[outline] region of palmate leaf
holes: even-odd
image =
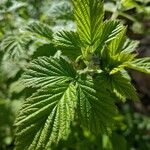
[[[15,125],[17,126],[16,135],[17,136],[16,141],[16,150],[21,150],[22,148],[25,150],[37,150],[46,149],[50,148],[53,143],[58,143],[60,139],[64,139],[69,135],[70,131],[70,127],[73,120],[74,119],[76,103],[76,92],[75,87],[73,84],[69,83],[59,83],[58,85],[56,84],[52,86],[50,86],[45,89],[39,91],[28,99],[25,102],[16,120]]]
[[[73,58],[74,59],[81,55],[81,42],[79,38],[79,36],[76,32],[70,31],[60,31],[62,32],[58,32],[56,35],[55,40],[54,38],[54,43],[57,49],[61,50],[63,54],[66,54],[64,55],[69,56],[69,58]]]
[[[103,4],[101,0],[72,0],[74,8],[74,14],[77,25],[77,30],[79,34],[81,40],[84,41],[85,44],[89,45],[93,45],[98,38],[100,33],[101,24],[103,20],[104,15]]]
[[[110,20],[108,21],[103,22],[104,13],[103,6],[103,1],[99,0],[75,0],[73,1],[74,9],[74,14],[77,25],[77,31],[81,40],[83,44],[82,49],[83,56],[84,58],[88,57],[89,54],[95,52],[96,54],[100,54],[100,53],[107,42],[108,42],[115,38],[115,37],[120,31],[124,29],[124,28],[119,22]]]
[[[26,100],[22,107],[18,116],[15,123],[16,129],[16,150],[21,150],[22,148],[30,150],[49,149],[54,141],[55,145],[59,140],[67,137],[69,133],[71,123],[74,118],[74,114],[77,100],[76,99],[76,90],[73,84],[74,79],[75,81],[76,73],[72,66],[62,58],[58,59],[59,58],[46,57],[42,57],[33,61],[27,69],[26,72],[23,76],[23,83],[30,87],[37,87],[40,89],[35,94]]]
[[[150,74],[150,57],[145,57],[147,58],[142,58],[136,59],[129,63],[128,66],[129,68],[145,73]]]
[[[117,112],[116,107],[112,98],[110,94],[103,88],[99,90],[99,86],[100,85],[96,86],[95,81],[90,76],[82,75],[77,74],[71,65],[67,61],[62,58],[45,57],[41,57],[41,58],[34,60],[27,69],[23,77],[23,82],[26,86],[39,88],[39,90],[24,102],[24,103],[15,122],[16,130],[16,150],[21,150],[23,146],[25,150],[30,150],[34,149],[36,150],[52,148],[53,143],[56,144],[61,140],[67,138],[70,132],[70,128],[71,124],[74,119],[74,114],[79,119],[82,127],[85,127],[92,132],[103,133],[107,132],[108,127],[112,127],[113,122],[113,118]]]

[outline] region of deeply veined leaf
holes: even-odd
[[[110,89],[110,92],[114,92],[118,98],[119,97],[121,100],[125,101],[127,99],[135,100],[139,100],[139,99],[137,95],[136,91],[133,85],[132,85],[130,80],[126,74],[125,76],[125,72],[118,72],[118,73],[111,75],[105,73],[101,73],[98,77],[98,81],[96,81],[100,83],[98,84],[101,84],[105,86],[109,91]]]
[[[123,69],[125,69],[125,67],[127,67],[130,62],[133,61],[136,56],[136,54],[126,53],[128,52],[123,51],[116,53],[118,54],[112,55],[111,55],[110,51],[111,51],[110,47],[108,48],[109,47],[105,47],[102,54],[101,61],[101,69],[107,72],[109,72],[109,74],[114,74],[118,72]]]
[[[122,51],[125,53],[131,53],[135,51],[138,46],[139,42],[137,41],[135,41],[127,39],[126,40],[122,48]]]
[[[132,69],[137,70],[137,71],[150,74],[150,57],[145,57],[147,58],[142,58],[136,59],[128,64],[128,67]]]
[[[123,29],[124,30],[123,24],[122,26],[118,21],[114,21],[110,20],[109,21],[105,21],[102,25],[100,30],[100,34],[101,33],[98,41],[97,42],[97,47],[96,51],[99,53],[100,52],[102,52],[102,50],[105,45],[106,44],[110,42],[111,41],[116,38],[116,34],[117,36],[119,32],[120,33]]]
[[[137,47],[139,43],[140,42],[130,40],[126,38],[126,28],[124,27],[115,37],[110,43],[108,46],[108,47],[110,54],[111,55],[115,55],[121,52],[125,53],[129,53],[127,54],[134,52]]]
[[[16,60],[23,59],[24,57],[24,59],[28,58],[28,53],[27,55],[28,48],[28,44],[30,40],[29,41],[28,37],[21,34],[17,35],[10,35],[3,40],[0,45],[0,49],[5,52],[4,57],[6,58]]]
[[[55,6],[52,6],[53,10],[52,8],[51,17],[52,15],[55,19],[60,21],[61,20],[65,20],[70,21],[68,20],[73,20],[73,14],[71,5],[70,1],[63,1],[59,3],[57,3],[57,2],[53,4]]]
[[[32,62],[31,63],[24,74],[22,78],[24,83],[29,87],[42,87],[50,85],[48,84],[53,84],[60,83],[65,81],[68,82],[72,80],[76,76],[76,72],[72,66],[65,60],[63,58],[57,59],[59,58],[47,57],[39,57],[39,58],[35,60]]]
[[[74,8],[74,14],[77,25],[77,30],[79,34],[80,38],[85,44],[89,45],[93,45],[98,38],[99,38],[100,32],[101,24],[103,20],[104,15],[103,4],[101,0],[72,0]]]
[[[137,95],[136,91],[134,87],[128,79],[123,77],[123,75],[118,73],[119,74],[114,74],[116,75],[112,76],[111,80],[112,88],[114,92],[117,96],[123,100],[129,99],[132,100],[139,100],[139,99]]]
[[[29,32],[28,35],[30,32],[30,36],[33,38],[36,38],[36,40],[40,40],[40,41],[44,40],[42,41],[46,43],[52,42],[51,41],[53,38],[53,33],[50,27],[46,24],[38,22],[34,22],[30,24],[24,29]]]
[[[32,150],[51,149],[52,144],[56,144],[60,141],[58,140],[66,139],[70,132],[70,127],[72,122],[74,118],[76,105],[76,93],[75,86],[71,83],[60,83],[53,85],[39,91],[34,94],[30,98],[26,100],[22,107],[18,116],[15,123],[16,129],[16,150],[22,150],[22,148],[25,150]]]
[[[136,55],[135,54],[125,53],[123,52],[117,55],[112,57],[112,62],[111,60],[110,66],[112,63],[112,68],[113,68],[110,72],[110,74],[114,74],[118,72],[128,66],[129,63],[134,59]]]
[[[104,69],[110,72],[110,74],[114,74],[125,68],[135,57],[137,55],[132,53],[135,49],[133,49],[137,46],[137,42],[131,42],[130,40],[126,39],[126,28],[121,27],[123,28],[121,30],[116,36],[115,34],[115,38],[110,41],[109,42],[105,47],[102,52],[102,57],[101,62],[102,60],[103,69]]]
[[[126,28],[125,28],[119,33],[118,34],[115,38],[115,39],[112,40],[108,46],[109,51],[110,55],[114,55],[113,56],[121,52],[121,51],[126,39]]]
[[[79,36],[76,32],[70,31],[62,31],[57,33],[55,38],[54,43],[55,44],[57,49],[61,50],[64,55],[65,53],[65,55],[70,57],[71,58],[77,58],[80,54],[81,56],[81,42],[79,38]]]
[[[82,125],[86,128],[92,132],[97,133],[95,134],[102,133],[106,133],[109,126],[110,127],[111,127],[113,123],[113,117],[116,115],[117,111],[114,101],[110,95],[105,89],[102,85],[95,83],[95,82],[91,77],[85,76],[81,76],[78,81],[77,86],[78,105],[78,109],[79,117],[80,120]]]

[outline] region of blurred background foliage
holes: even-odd
[[[44,39],[40,42],[36,36],[30,39],[20,36],[26,26],[34,22],[43,23],[50,25],[52,31],[55,33],[60,30],[73,30],[76,28],[74,21],[71,4],[69,0],[0,0],[0,150],[10,150],[14,148],[13,122],[17,112],[25,98],[32,94],[32,91],[20,84],[19,79],[26,66],[31,60],[40,56],[49,56],[54,54],[54,48],[51,42]],[[136,103],[127,102],[123,104],[117,104],[120,110],[121,115],[115,117],[116,125],[113,132],[109,135],[97,136],[92,135],[85,130],[81,130],[77,122],[74,122],[72,128],[73,133],[70,135],[69,140],[60,142],[58,146],[52,149],[85,150],[146,150],[150,149],[150,77],[141,73],[133,72],[129,70],[134,84],[138,90],[141,101]],[[150,0],[104,0],[105,4],[106,18],[118,19],[122,21],[122,23],[128,26],[128,37],[140,41],[138,49],[139,57],[150,56]],[[9,57],[12,49],[9,44],[6,44],[10,41],[15,43],[17,53],[11,58]],[[4,44],[8,47],[9,51],[5,52]],[[20,44],[23,44],[24,50],[20,49]],[[26,44],[22,43],[22,40],[26,41]],[[49,51],[49,49],[53,49],[53,51]]]

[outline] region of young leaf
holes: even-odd
[[[114,74],[118,72],[128,66],[129,63],[134,59],[136,55],[128,53],[125,53],[123,52],[117,55],[112,57],[112,61],[110,61],[110,65],[112,69],[110,72],[110,74]]]
[[[104,85],[104,87],[108,89],[110,92],[114,92],[118,98],[119,97],[121,100],[125,101],[127,99],[136,100],[140,99],[138,97],[135,89],[131,83],[130,79],[128,78],[127,74],[124,73],[126,72],[121,72],[111,75],[109,75],[105,73],[101,73],[97,78],[97,83],[102,84],[100,85]]]
[[[80,38],[85,44],[89,45],[93,45],[98,38],[100,34],[101,23],[102,23],[104,15],[103,4],[101,0],[72,0],[74,8],[74,12],[75,18],[77,25],[77,30],[79,34]]]
[[[150,57],[145,57],[147,58],[142,58],[136,59],[128,64],[128,67],[132,69],[137,70],[137,71],[150,74]]]
[[[66,139],[70,132],[70,127],[73,120],[74,119],[76,103],[76,91],[74,85],[71,83],[59,83],[48,87],[39,91],[34,94],[30,98],[26,100],[17,118],[15,123],[16,129],[16,150],[21,150],[22,148],[25,150],[29,150],[50,149],[53,143],[56,144],[60,141],[58,140]]]
[[[101,33],[98,41],[97,42],[97,50],[95,51],[99,52],[97,53],[102,52],[103,46],[104,48],[105,44],[109,43],[111,41],[116,38],[116,34],[117,36],[119,32],[120,33],[123,29],[124,30],[123,24],[122,26],[118,21],[114,21],[110,20],[108,21],[106,21],[102,24],[100,32]]]
[[[126,40],[122,48],[122,51],[125,53],[131,53],[135,51],[138,46],[139,42],[138,41],[134,41],[127,39]]]
[[[117,96],[123,100],[129,99],[132,100],[139,100],[138,96],[137,95],[136,91],[134,87],[128,79],[123,77],[123,75],[118,73],[119,74],[116,74],[111,77],[111,81],[112,89]]]
[[[114,56],[115,55],[121,52],[121,51],[126,39],[126,28],[125,28],[120,32],[119,32],[117,36],[116,35],[115,39],[112,40],[109,45],[108,48],[110,51],[109,50],[110,55]]]

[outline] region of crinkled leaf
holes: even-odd
[[[55,44],[57,49],[61,50],[64,55],[65,53],[65,55],[75,59],[76,58],[80,55],[81,55],[81,42],[79,38],[79,36],[76,32],[70,31],[62,31],[57,33],[55,38],[54,43]]]
[[[121,100],[125,101],[127,99],[135,100],[139,100],[138,96],[137,95],[136,91],[134,87],[131,83],[130,78],[126,75],[128,74],[124,72],[121,72],[111,75],[105,73],[101,73],[98,77],[97,79],[97,83],[102,84],[100,85],[104,85],[104,87],[108,89],[110,92],[114,92],[118,98],[119,97]]]
[[[33,150],[46,149],[51,148],[52,144],[56,144],[60,141],[58,140],[66,139],[70,132],[70,127],[73,120],[74,119],[76,103],[76,91],[74,85],[70,83],[59,83],[41,90],[37,92],[32,96],[26,100],[21,109],[17,118],[15,122],[16,130],[16,150],[22,150],[22,148],[25,150]]]
[[[39,58],[31,62],[25,73],[23,75],[23,82],[27,85],[25,86],[32,87],[42,87],[47,86],[50,84],[54,84],[66,81],[67,82],[71,81],[76,75],[76,73],[72,66],[66,61],[62,58],[58,59],[59,58],[47,57],[39,57]]]
[[[117,33],[120,33],[124,28],[118,21],[114,21],[110,20],[109,21],[105,21],[102,25],[100,30],[100,34],[101,33],[98,41],[97,42],[97,50],[96,50],[97,52],[101,52],[106,43],[108,43],[117,37],[115,36],[119,34]]]
[[[81,120],[82,125],[92,132],[97,133],[106,133],[108,128],[108,127],[112,126],[113,122],[113,117],[116,115],[117,111],[114,101],[111,96],[110,93],[107,92],[103,86],[99,85],[96,83],[95,82],[91,77],[81,76],[77,84],[78,106],[79,119]]]

